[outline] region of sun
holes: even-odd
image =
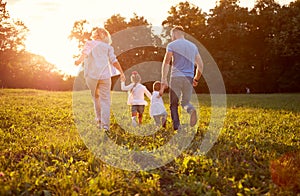
[[[46,57],[45,58],[48,62],[54,64],[58,69],[66,74],[74,75],[77,71],[77,69],[73,63],[74,62],[73,55],[78,52],[78,50],[75,43],[68,39],[68,33],[61,30],[59,32],[60,27],[58,25],[57,29],[51,28],[47,29],[43,28],[34,29],[31,34],[30,32],[28,35],[26,42],[25,41],[27,51]],[[56,21],[51,21],[54,22]]]
[[[45,8],[41,7],[42,5],[47,6],[44,4],[39,4],[33,1],[20,1],[19,3],[14,5],[13,10],[11,13],[11,17],[23,21],[29,30],[25,44],[26,50],[32,53],[40,55],[44,57],[50,63],[55,65],[57,69],[65,74],[70,75],[77,75],[78,71],[78,67],[75,66],[74,63],[73,55],[78,53],[77,44],[68,39],[70,33],[75,19],[70,18],[67,13],[60,9]]]

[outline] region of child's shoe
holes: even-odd
[[[137,121],[135,116],[133,117],[132,118],[132,126],[135,127],[137,126]]]

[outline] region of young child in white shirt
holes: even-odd
[[[151,98],[150,112],[150,116],[154,118],[156,126],[161,126],[165,128],[166,128],[166,124],[167,114],[162,97],[162,91],[160,92],[161,87],[162,89],[162,85],[159,81],[155,81],[153,85],[153,92]]]
[[[131,83],[127,86],[126,86],[124,81],[121,81],[121,90],[126,91],[128,91],[128,99],[127,104],[132,106],[131,107],[132,124],[134,127],[138,125],[137,124],[141,125],[144,111],[144,107],[148,104],[145,100],[144,97],[144,93],[151,101],[151,94],[145,86],[140,83],[141,81],[141,76],[135,71],[133,71],[131,77]],[[138,117],[138,121],[137,123],[137,119]]]

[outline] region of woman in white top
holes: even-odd
[[[96,116],[96,120],[101,129],[109,130],[110,120],[110,111],[111,99],[110,95],[111,83],[111,64],[120,72],[121,76],[121,80],[125,81],[125,77],[122,69],[114,53],[114,49],[111,45],[111,37],[108,31],[102,28],[95,28],[92,33],[92,39],[94,40],[87,41],[78,60],[75,61],[75,65],[80,65],[84,60],[84,74],[87,85],[90,90],[93,99],[95,112]]]
[[[162,125],[162,127],[166,128],[166,124],[167,114],[162,97],[162,90],[160,93],[160,91],[163,86],[160,81],[156,81],[153,85],[153,91],[151,99],[150,110],[150,116],[154,118],[156,126],[158,126]]]
[[[140,83],[141,81],[141,76],[137,73],[139,72],[133,71],[131,77],[131,82],[132,83],[127,86],[126,86],[124,81],[125,80],[121,81],[121,89],[124,91],[128,91],[128,97],[127,104],[132,106],[131,107],[132,125],[135,126],[137,125],[137,115],[138,117],[138,124],[142,124],[142,119],[145,105],[147,105],[147,101],[145,101],[144,97],[144,93],[150,100],[151,98],[151,94],[145,86]]]

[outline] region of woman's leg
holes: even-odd
[[[93,100],[95,116],[95,121],[96,119],[97,123],[100,123],[101,119],[101,111],[99,93],[99,84],[97,80],[87,77],[86,78],[86,83],[91,92],[92,100]]]
[[[111,98],[110,94],[111,86],[111,79],[109,78],[110,79],[99,80],[98,83],[97,89],[99,89],[99,94],[101,113],[101,124],[102,128],[107,129],[109,129],[110,123],[110,114]]]

